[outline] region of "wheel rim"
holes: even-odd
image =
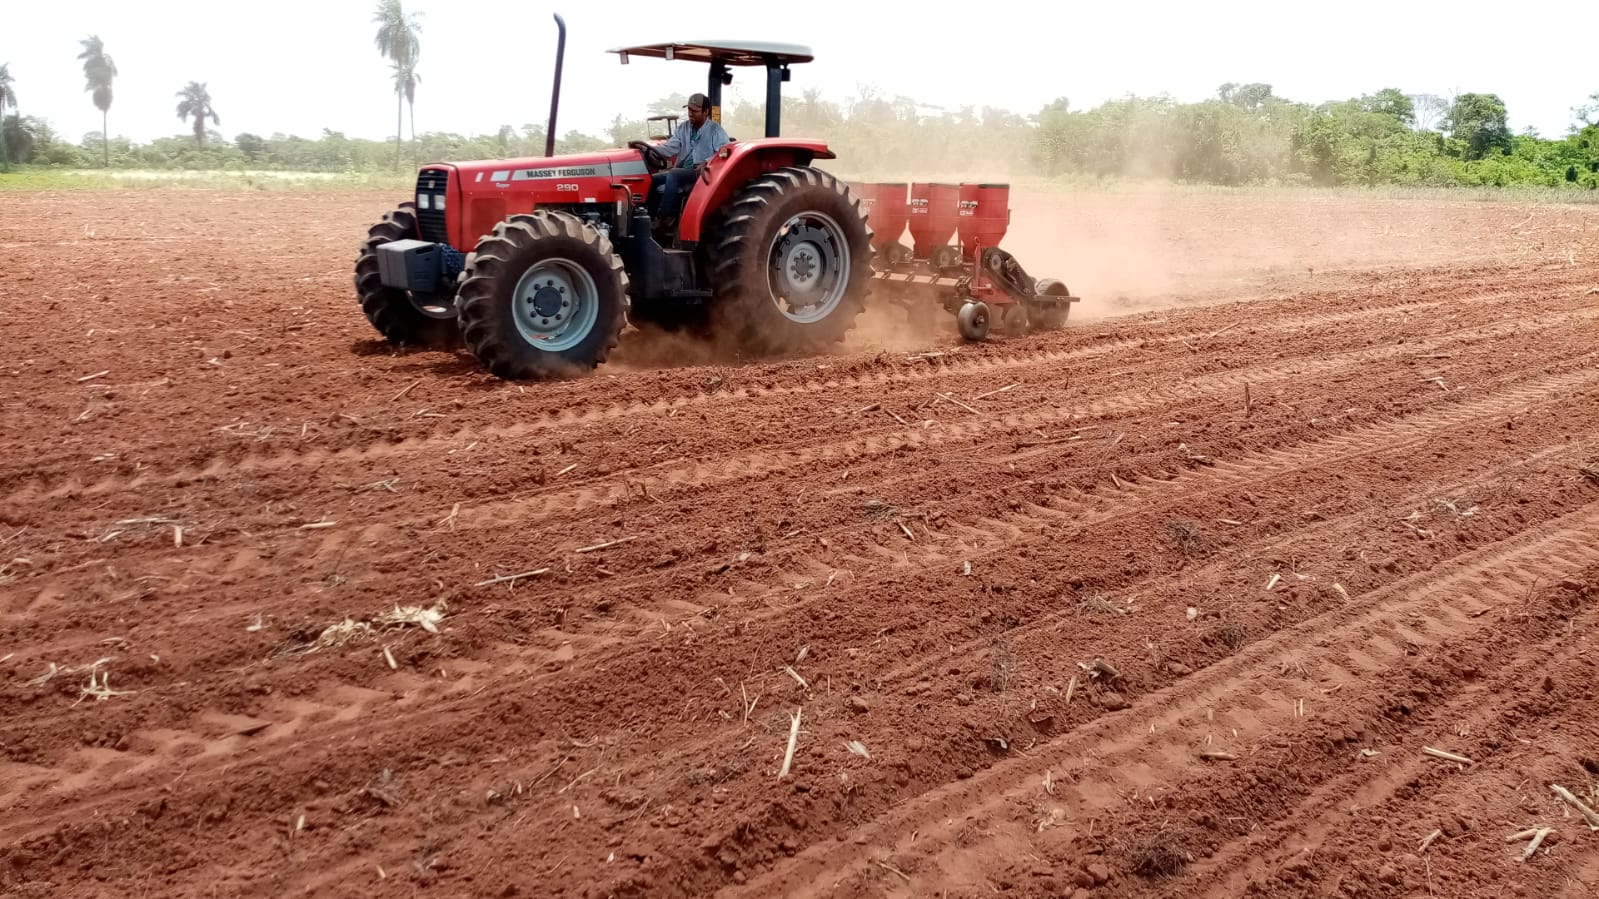
[[[833,218],[818,212],[805,212],[793,216],[779,229],[770,246],[768,280],[772,302],[784,316],[795,322],[806,324],[824,319],[837,309],[845,295],[851,258],[850,249],[844,231]]]
[[[549,352],[562,352],[579,344],[592,330],[598,319],[598,291],[593,278],[580,266],[566,259],[548,259],[535,264],[520,277],[513,294],[513,314],[518,331],[530,347]]]
[[[978,337],[986,333],[988,325],[988,311],[985,304],[973,303],[967,303],[957,312],[957,322],[963,334],[969,337]]]

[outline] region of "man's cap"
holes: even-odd
[[[688,101],[685,105],[686,108],[709,109],[709,103],[706,97],[703,93],[694,93],[689,97]]]

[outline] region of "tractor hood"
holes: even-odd
[[[637,150],[621,148],[609,150],[547,157],[469,161],[447,164],[455,169],[460,184],[469,189],[474,185],[504,184],[552,179],[606,178],[646,175],[647,169]]]

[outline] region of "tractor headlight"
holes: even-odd
[[[429,195],[424,193],[419,193],[416,199],[418,209],[429,209]]]
[[[445,194],[441,193],[433,196],[433,200],[434,204],[433,209],[441,211],[445,210],[446,202]]]

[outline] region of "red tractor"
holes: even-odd
[[[556,16],[560,37],[545,158],[427,164],[420,169],[414,202],[404,202],[371,228],[356,263],[355,282],[363,312],[389,342],[417,345],[466,345],[493,375],[507,379],[552,378],[586,373],[604,361],[627,323],[730,337],[742,352],[754,354],[818,350],[841,340],[862,311],[873,269],[872,234],[859,200],[845,183],[811,163],[836,157],[822,141],[778,137],[782,83],[790,79],[790,66],[813,59],[807,47],[778,44],[713,42],[667,43],[614,49],[625,65],[631,56],[707,62],[710,116],[720,122],[720,94],[736,67],[763,66],[766,76],[765,137],[728,143],[706,164],[678,210],[659,210],[677,221],[669,233],[656,232],[647,206],[652,174],[670,165],[649,141],[631,141],[627,148],[555,157],[553,151],[566,25]]]

